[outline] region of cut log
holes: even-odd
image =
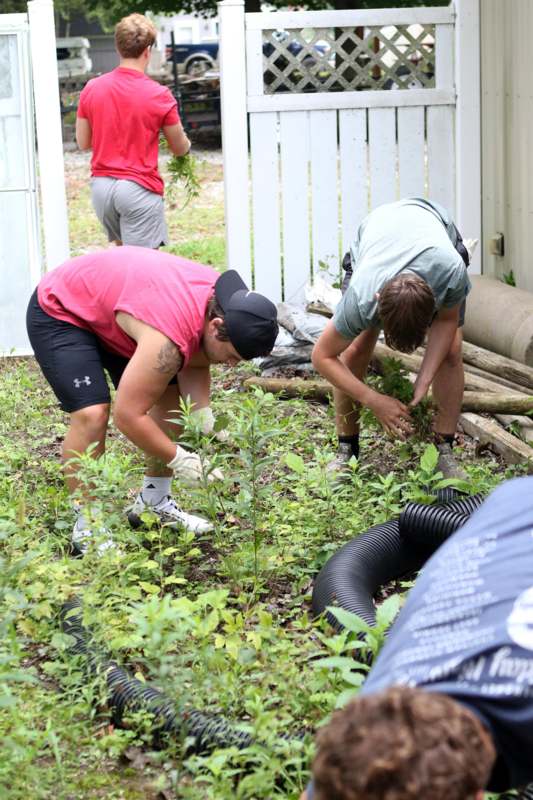
[[[463,411],[476,411],[481,412],[509,414],[523,414],[533,411],[533,397],[510,394],[502,394],[465,391],[463,398],[462,407]]]
[[[506,425],[510,425],[514,423],[518,424],[521,427],[526,428],[533,431],[533,420],[529,417],[514,415],[499,414],[495,416],[497,416],[502,424]]]
[[[393,350],[383,343],[377,342],[372,361],[375,368],[379,371],[379,366],[384,358],[395,358],[401,362],[406,368],[412,372],[417,373],[421,365],[423,356],[419,352],[411,354],[406,354]],[[501,393],[501,386],[497,381],[496,377],[487,374],[487,378],[470,373],[465,365],[465,389],[476,391]],[[523,388],[519,387],[520,391],[511,389],[506,394],[516,394],[519,396],[528,396]]]
[[[247,379],[243,382],[243,386],[248,389],[255,387],[259,387],[264,391],[279,394],[283,397],[290,398],[302,398],[308,400],[316,400],[322,402],[328,400],[331,395],[333,390],[331,385],[326,380],[313,380],[297,378],[276,378],[252,377]]]
[[[465,386],[465,390],[474,391],[478,391],[498,394],[503,393],[510,396],[519,397],[526,397],[529,395],[524,391],[518,391],[507,387],[487,378],[472,373],[465,369],[464,376]]]
[[[505,387],[511,391],[518,392],[524,394],[532,393],[527,388],[517,383],[497,375],[488,372],[472,365],[464,362],[465,375],[468,374],[479,377],[487,381],[494,382],[496,386]]]
[[[423,356],[415,353],[411,354],[407,354],[394,350],[381,342],[377,342],[374,351],[372,361],[380,363],[386,358],[393,358],[399,360],[405,367],[413,372],[418,372],[421,364]]]
[[[243,385],[247,388],[259,387],[266,391],[281,395],[290,398],[299,397],[323,402],[331,396],[333,387],[325,380],[312,380],[297,378],[274,378],[252,377],[245,380]],[[518,414],[533,410],[533,397],[466,391],[464,395],[462,407],[466,411],[480,411],[492,413],[499,413]]]
[[[528,417],[514,415],[500,414],[495,414],[496,419],[507,429],[511,427],[518,428],[518,432],[516,435],[528,444],[533,445],[533,420]]]
[[[467,363],[499,377],[529,389],[533,389],[533,368],[506,357],[477,346],[468,342],[463,342],[463,360]]]
[[[503,377],[501,375],[495,374],[467,362],[463,356],[463,363],[465,374],[468,373],[493,382],[500,386],[504,386],[514,391],[517,391],[521,393],[529,394],[526,387]],[[419,347],[413,354],[423,357],[425,353],[425,348]],[[486,388],[489,392],[492,389]],[[463,347],[468,343],[463,343]],[[482,389],[481,384],[478,388]],[[514,364],[519,363],[513,361]],[[490,351],[484,351],[488,353]],[[495,390],[500,391],[500,389]]]
[[[462,413],[459,422],[465,433],[473,438],[478,439],[481,444],[486,445],[503,457],[507,463],[524,463],[528,465],[528,471],[533,473],[533,449],[516,437],[506,431],[494,420],[485,418],[473,413]]]

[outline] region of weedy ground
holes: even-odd
[[[225,481],[195,490],[175,485],[176,496],[185,509],[210,517],[216,529],[201,538],[158,527],[147,517],[147,531],[135,532],[128,527],[123,511],[139,488],[143,469],[138,452],[112,427],[106,457],[96,464],[81,458],[80,471],[97,496],[96,510],[120,548],[74,560],[68,549],[73,516],[63,484],[58,456],[67,421],[32,359],[7,359],[0,363],[0,792],[5,800],[47,799],[167,800],[172,797],[199,800],[297,798],[307,782],[313,731],[347,693],[355,691],[360,677],[320,661],[346,653],[346,634],[335,635],[325,623],[310,618],[311,579],[334,551],[365,528],[398,514],[407,499],[422,499],[436,482],[434,451],[421,441],[404,444],[387,441],[369,418],[365,418],[361,461],[342,487],[333,488],[325,470],[334,453],[332,410],[299,400],[281,401],[268,394],[241,392],[241,382],[255,367],[215,370],[213,407],[224,420],[232,440],[226,445],[187,433],[206,458],[224,470]],[[133,675],[162,689],[183,710],[202,709],[243,724],[263,742],[242,752],[227,748],[205,756],[191,756],[181,741],[156,750],[145,718],[126,719],[123,727],[114,727],[106,702],[102,679],[86,677],[82,664],[67,653],[71,640],[60,631],[59,608],[73,594],[84,599],[84,621],[94,636],[94,646],[128,667]],[[200,166],[202,191],[195,207],[168,209],[174,251],[222,267],[224,263],[221,167],[218,153],[205,151]],[[90,207],[87,158],[74,153],[66,160],[73,253],[78,254],[106,244]],[[471,491],[488,490],[506,477],[504,468],[488,453],[476,455],[470,443],[457,452],[468,473]],[[370,656],[400,602],[394,593],[382,605],[379,636],[367,641]],[[287,741],[285,734],[308,732],[308,736]]]

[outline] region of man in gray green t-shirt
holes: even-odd
[[[379,393],[362,383],[381,328],[388,345],[402,352],[411,352],[427,338],[426,352],[414,389],[413,407],[423,398],[431,385],[438,408],[434,424],[435,431],[441,441],[453,441],[461,405],[464,386],[461,327],[464,320],[464,301],[471,287],[467,274],[468,255],[460,235],[446,210],[434,203],[420,198],[411,198],[378,207],[363,220],[349,252],[353,273],[333,318],[313,349],[313,366],[335,386],[334,393],[339,450],[338,467],[359,453],[358,405],[364,405],[371,409],[387,432],[403,438],[411,432],[409,408],[398,400]]]

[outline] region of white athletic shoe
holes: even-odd
[[[185,512],[181,509],[170,495],[165,496],[157,505],[151,505],[145,502],[140,492],[132,505],[127,511],[128,521],[133,528],[138,528],[144,525],[140,515],[145,511],[151,512],[158,516],[161,523],[174,528],[181,528],[189,532],[197,534],[202,534],[207,533],[213,530],[213,525],[207,520],[201,517],[189,514]]]
[[[74,525],[71,537],[71,543],[74,554],[80,556],[84,556],[88,551],[93,535],[93,531],[89,528],[80,526],[80,521],[78,518]],[[116,549],[116,545],[109,535],[108,531],[104,528],[100,528],[98,532],[98,537],[96,545],[96,550],[98,555],[102,555],[106,551],[112,549]]]

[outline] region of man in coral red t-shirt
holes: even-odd
[[[167,242],[167,231],[164,214],[163,181],[158,171],[158,147],[160,130],[164,135],[173,154],[180,156],[188,153],[190,142],[182,128],[175,99],[168,89],[145,75],[157,32],[151,21],[139,14],[133,14],[119,21],[115,30],[115,40],[120,59],[119,68],[88,82],[81,94],[77,113],[76,132],[77,143],[82,150],[91,149],[92,198],[95,211],[109,238],[117,243],[156,248]]]
[[[72,458],[88,450],[94,458],[103,453],[111,401],[105,371],[115,386],[114,421],[119,430],[147,455],[147,468],[144,485],[128,515],[131,525],[138,527],[147,508],[157,515],[163,523],[180,526],[197,533],[212,530],[207,520],[183,512],[172,498],[170,486],[173,474],[187,484],[218,477],[196,454],[179,446],[169,437],[182,431],[172,420],[182,398],[190,400],[200,429],[207,434],[214,432],[215,422],[210,406],[210,363],[237,364],[240,360],[270,353],[278,332],[276,306],[265,297],[248,289],[236,271],[230,269],[221,275],[211,268],[164,252],[128,246],[112,248],[71,259],[43,277],[29,304],[27,318],[28,332],[35,356],[62,409],[70,414],[70,424],[63,445],[66,478],[69,491],[80,495],[79,462]],[[85,493],[74,527],[72,541],[79,553],[86,550],[96,523],[90,499]]]

